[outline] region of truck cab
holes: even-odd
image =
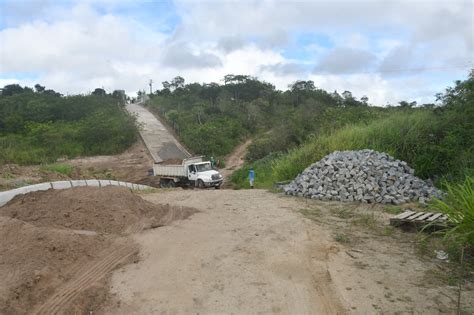
[[[210,162],[203,162],[199,163],[189,164],[187,167],[188,179],[190,183],[194,183],[194,186],[202,188],[205,187],[214,187],[219,188],[223,181],[222,175],[217,171],[213,169]]]

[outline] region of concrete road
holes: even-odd
[[[127,111],[136,116],[140,131],[141,136],[156,163],[169,159],[178,158],[182,159],[192,156],[177,140],[153,114],[145,108],[139,104],[135,103],[136,104],[127,104],[126,107]]]

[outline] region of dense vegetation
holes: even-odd
[[[178,77],[169,82],[163,82],[163,89],[155,92],[149,106],[167,120],[187,147],[198,154],[222,156],[230,152],[235,146],[246,138],[253,137],[255,142],[250,149],[248,160],[256,160],[276,151],[285,151],[306,141],[311,134],[317,133],[321,130],[332,130],[353,121],[370,121],[381,113],[380,109],[367,106],[367,99],[358,101],[347,91],[340,95],[336,92],[332,94],[315,87],[313,81],[299,81],[294,83],[289,90],[284,92],[276,90],[273,85],[245,75],[226,75],[223,85],[213,83],[201,85],[196,83],[186,84],[183,78]]]
[[[116,91],[110,96],[102,89],[97,89],[90,95],[64,96],[52,90],[47,90],[39,85],[35,85],[35,90],[17,85],[4,86],[0,100],[0,164],[6,163],[29,164],[44,163],[56,161],[60,157],[73,157],[82,155],[115,154],[129,147],[136,140],[136,130],[133,119],[123,111],[124,95]]]
[[[257,187],[270,187],[276,182],[292,179],[306,167],[334,150],[348,150],[369,148],[388,153],[399,159],[407,161],[416,171],[416,175],[425,178],[456,180],[473,174],[474,96],[474,77],[472,73],[466,81],[457,81],[455,86],[438,95],[439,104],[426,104],[419,106],[414,102],[400,102],[397,106],[379,107],[370,106],[366,97],[356,100],[349,91],[329,93],[315,87],[313,81],[297,81],[284,92],[276,90],[272,85],[248,76],[238,75],[229,75],[224,78],[224,84],[186,84],[181,76],[163,84],[163,89],[154,92],[150,106],[169,122],[187,147],[196,153],[221,156],[230,152],[235,145],[248,137],[253,137],[253,142],[247,155],[247,166],[233,175],[233,180],[239,187],[246,187],[247,170],[251,166],[256,167]]]
[[[368,123],[350,123],[336,130],[325,132],[312,138],[303,145],[275,158],[270,161],[266,160],[258,161],[254,165],[266,180],[262,184],[266,187],[277,181],[283,181],[292,179],[306,167],[326,155],[336,150],[352,150],[368,148],[389,153],[395,157],[407,161],[415,170],[417,175],[423,178],[433,178],[439,183],[440,179],[455,180],[461,180],[466,176],[472,176],[474,168],[474,76],[472,73],[466,81],[457,81],[454,88],[448,88],[444,94],[437,95],[441,102],[439,106],[426,106],[413,108],[402,106],[397,109],[387,109],[386,115],[382,115]],[[241,185],[245,185],[245,170],[234,175],[234,180]]]

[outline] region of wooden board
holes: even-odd
[[[434,215],[428,218],[427,219],[428,222],[432,222],[440,218],[443,215],[440,213],[435,213],[437,214],[432,214]]]
[[[416,212],[416,213],[406,218],[406,220],[411,221],[425,214],[425,212]]]
[[[406,210],[406,211],[400,214],[399,214],[392,219],[395,219],[400,220],[410,216],[414,214],[415,212],[410,210]]]
[[[419,222],[418,221],[422,222],[423,221],[429,217],[433,215],[432,213],[428,212],[424,214],[423,215],[416,218],[415,221]]]
[[[408,223],[419,225],[428,224],[435,224],[439,223],[439,225],[449,223],[449,220],[447,216],[441,213],[425,212],[416,212],[411,210],[407,210],[400,214],[399,214],[392,218],[390,218],[390,225],[399,225],[403,224]]]

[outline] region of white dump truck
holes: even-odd
[[[212,168],[210,161],[203,161],[203,156],[193,157],[182,160],[182,164],[168,164],[158,163],[153,165],[153,175],[160,177],[160,187],[190,186],[202,188],[207,187],[214,187],[218,190],[223,182],[223,177],[219,172]]]

